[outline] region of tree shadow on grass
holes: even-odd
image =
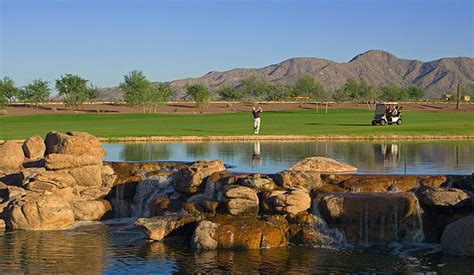
[[[328,123],[330,124],[326,123],[305,123],[304,125],[321,126],[327,126],[331,125],[340,126],[371,126],[371,124],[356,124],[358,123],[352,124],[347,123],[343,124],[334,124]]]

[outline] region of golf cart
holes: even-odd
[[[401,108],[402,107],[398,108],[398,103],[396,102],[386,102],[382,103],[378,103],[376,104],[375,113],[374,119],[372,121],[372,125],[383,125],[387,124],[391,125],[394,124],[401,125],[402,123]]]

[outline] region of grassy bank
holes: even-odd
[[[118,137],[135,137],[158,136],[170,137],[179,136],[233,136],[252,135],[253,121],[250,112],[239,113],[197,115],[145,114],[71,114],[57,115],[0,117],[0,139],[22,139],[37,134],[44,136],[48,131],[86,131],[99,137],[111,138]],[[403,136],[474,136],[474,113],[423,112],[409,111],[404,112],[403,117],[404,121],[403,125],[370,126],[373,112],[367,110],[347,109],[330,110],[329,114],[317,113],[313,110],[284,111],[266,112],[262,114],[261,135],[291,135],[314,136],[358,136],[377,137],[390,135]]]

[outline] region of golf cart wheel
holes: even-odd
[[[402,123],[402,119],[398,119],[396,123],[398,124],[396,125],[401,125]]]
[[[382,126],[386,124],[386,121],[384,120],[380,120],[379,124],[380,122],[380,126],[381,124]]]
[[[373,126],[377,125],[377,121],[376,120],[372,120],[372,124]]]

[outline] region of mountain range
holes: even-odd
[[[174,92],[174,98],[183,98],[186,94],[186,86],[195,83],[202,83],[208,86],[215,96],[218,89],[226,85],[238,86],[242,79],[252,76],[260,78],[270,83],[289,85],[295,83],[300,76],[308,74],[313,76],[326,90],[332,91],[344,85],[345,81],[350,78],[366,81],[369,85],[391,85],[404,86],[413,85],[427,89],[426,98],[440,98],[443,94],[455,92],[458,83],[463,87],[474,84],[474,58],[466,57],[449,57],[426,62],[416,60],[402,59],[388,52],[380,50],[370,50],[356,56],[346,63],[340,63],[325,59],[301,57],[288,59],[279,63],[260,68],[237,68],[222,72],[212,71],[200,77],[183,79],[171,81],[170,84]],[[103,88],[100,97],[104,99],[121,99],[123,94],[119,87]]]

